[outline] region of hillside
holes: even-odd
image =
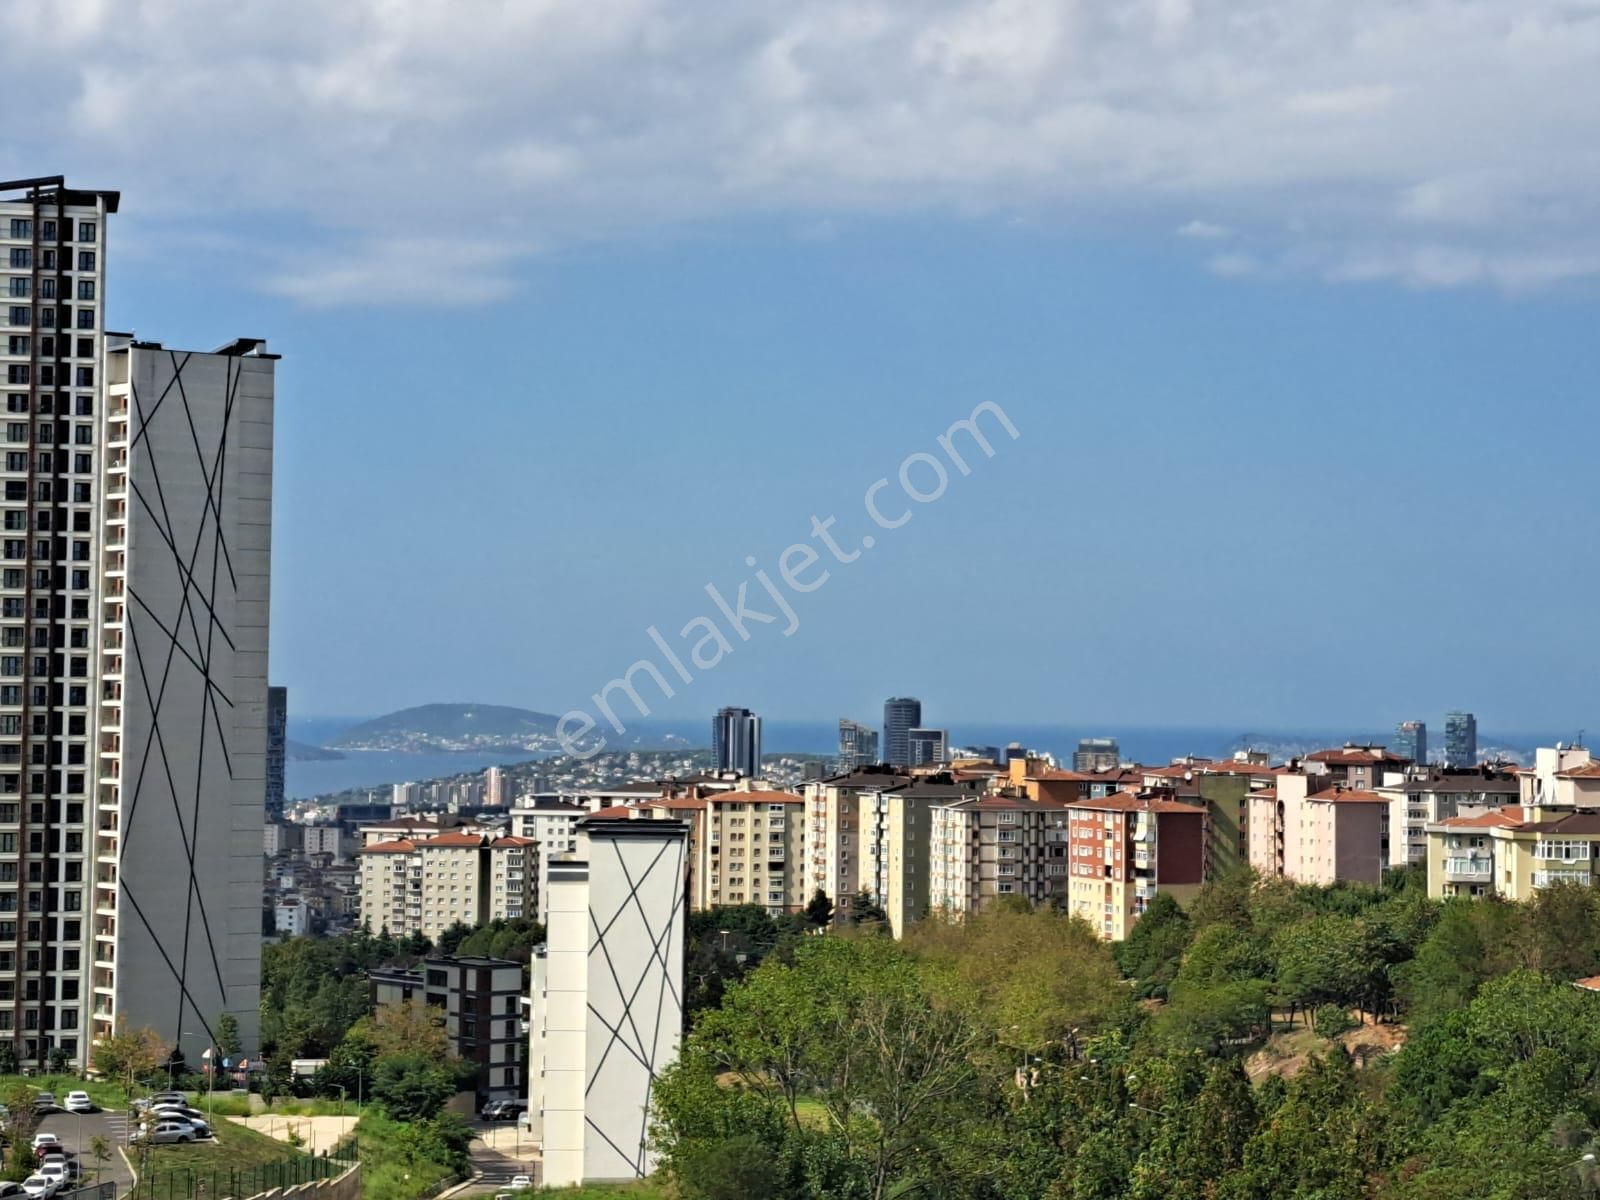
[[[552,715],[513,707],[477,704],[428,704],[385,715],[348,730],[326,744],[332,750],[434,751],[516,749],[540,751],[556,749],[555,730],[558,718]]]

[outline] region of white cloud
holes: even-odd
[[[1230,232],[1227,227],[1198,219],[1193,219],[1178,228],[1176,232],[1178,236],[1187,238],[1205,240],[1214,240],[1227,237]]]
[[[1225,228],[1238,252],[1217,262],[1429,286],[1537,287],[1598,273],[1600,232],[1600,7],[1563,0],[1434,0],[1410,6],[1365,0],[823,0],[691,6],[666,0],[345,0],[238,0],[223,8],[193,0],[87,0],[61,7],[20,5],[0,46],[0,67],[15,95],[52,96],[49,120],[10,123],[0,146],[17,175],[67,168],[85,186],[121,186],[128,214],[181,227],[268,228],[258,252],[270,259],[321,243],[330,259],[269,273],[270,287],[313,303],[370,302],[363,279],[405,303],[466,303],[505,295],[520,268],[497,254],[443,287],[407,279],[407,246],[447,228],[521,247],[647,231],[679,222],[770,214],[801,224],[868,214],[939,211],[1097,227],[1109,216],[1194,237]]]

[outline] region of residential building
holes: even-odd
[[[375,932],[386,929],[396,938],[419,932],[433,940],[453,925],[477,926],[492,920],[531,917],[538,912],[538,879],[537,844],[530,838],[450,831],[425,838],[406,838],[370,843],[360,851],[360,913],[363,923]]]
[[[1077,800],[1068,811],[1068,911],[1084,919],[1108,941],[1122,941],[1159,891],[1168,892],[1186,906],[1197,894],[1206,877],[1207,809],[1158,795],[1119,793],[1108,798]]]
[[[541,1145],[544,1186],[557,1189],[594,1181],[642,1178],[652,1173],[656,1160],[648,1138],[652,1092],[657,1077],[677,1059],[682,1027],[684,905],[682,899],[687,829],[671,820],[603,820],[591,817],[580,824],[581,858],[551,863],[548,938],[532,960],[528,1073],[530,1134]]]
[[[1559,743],[1553,748],[1537,748],[1533,768],[1518,771],[1520,799],[1525,806],[1564,807],[1590,806],[1600,807],[1600,762],[1593,759],[1589,750],[1581,745],[1568,746]]]
[[[265,813],[268,821],[281,819],[284,813],[286,793],[287,721],[287,687],[269,687],[267,708],[266,777]]]
[[[948,761],[949,734],[947,730],[915,727],[907,731],[909,765],[913,767],[942,765]]]
[[[1373,790],[1389,802],[1389,864],[1396,867],[1427,863],[1427,827],[1460,815],[1470,815],[1518,801],[1521,784],[1516,772],[1486,764],[1465,771],[1438,767],[1424,767],[1386,774],[1383,783]]]
[[[805,803],[805,832],[801,891],[808,898],[820,890],[834,902],[837,917],[849,915],[856,894],[866,886],[862,872],[861,833],[861,797],[864,792],[878,793],[909,782],[910,777],[882,764],[873,764],[802,786]]]
[[[910,729],[922,727],[922,707],[919,699],[907,697],[889,698],[884,704],[882,748],[884,760],[888,765],[903,768],[911,765]]]
[[[786,792],[752,790],[712,794],[703,798],[706,806],[703,822],[704,840],[695,869],[705,907],[750,903],[764,905],[772,916],[802,910],[808,897],[804,889],[805,803],[802,796]]]
[[[353,847],[349,836],[339,824],[321,824],[302,826],[302,850],[307,857],[326,856],[336,861],[348,857]]]
[[[907,779],[891,778],[887,787],[861,790],[859,802],[859,889],[869,894],[885,912],[891,934],[898,939],[910,925],[927,916],[931,910],[931,833],[934,808],[983,793],[982,781],[962,785],[946,775]]]
[[[548,897],[545,885],[549,861],[577,852],[577,824],[589,811],[578,805],[548,798],[523,798],[511,811],[511,829],[515,835],[533,840],[538,845],[538,915],[541,922],[545,919]]]
[[[1300,767],[1304,774],[1321,777],[1317,788],[1333,783],[1354,790],[1366,790],[1379,786],[1386,773],[1403,770],[1410,760],[1381,746],[1346,743],[1342,748],[1317,751],[1307,755]]]
[[[1464,768],[1476,765],[1478,760],[1477,737],[1477,723],[1475,715],[1469,712],[1456,711],[1445,714],[1445,766],[1453,768]]]
[[[358,848],[399,839],[423,840],[445,832],[487,833],[491,831],[488,825],[455,814],[432,813],[418,816],[399,816],[356,824],[355,831]]]
[[[374,1010],[385,1005],[424,1004],[437,1011],[452,1051],[461,1061],[477,1066],[476,1090],[478,1107],[494,1099],[522,1099],[526,1096],[528,1040],[522,1020],[524,970],[517,961],[479,956],[436,956],[426,957],[416,969],[380,968],[368,972],[369,1002]]]
[[[422,784],[412,781],[392,785],[392,810],[395,815],[405,815],[420,807],[422,800]]]
[[[1600,810],[1588,807],[1578,809],[1541,806],[1507,806],[1472,815],[1447,819],[1427,827],[1429,896],[1497,896],[1510,901],[1530,901],[1540,889],[1567,883],[1588,887],[1595,886],[1595,864],[1600,861]]]
[[[286,937],[304,936],[311,931],[311,912],[305,901],[297,896],[279,902],[274,908],[274,926],[277,933]]]
[[[1378,884],[1389,859],[1389,799],[1371,790],[1349,788],[1329,772],[1281,773],[1274,786],[1249,793],[1248,841],[1251,865],[1264,876],[1287,878],[1300,883],[1323,884],[1346,881]]]
[[[746,778],[759,778],[761,770],[761,718],[746,708],[726,707],[719,710],[712,722],[712,755],[713,769],[717,771],[733,771]]]
[[[991,794],[939,804],[930,815],[929,846],[930,910],[955,919],[990,906],[1001,898],[1015,896],[1036,903],[1063,901],[1067,893],[1068,849],[1067,806],[1050,801]]]
[[[1079,772],[1108,771],[1117,769],[1121,763],[1120,749],[1116,739],[1107,737],[1080,739],[1073,757],[1072,770]]]
[[[197,1055],[208,1039],[183,1037],[231,1012],[248,1046],[256,1038],[265,802],[267,581],[269,575],[273,358],[237,344],[215,354],[178,354],[104,330],[109,219],[119,208],[118,192],[70,188],[60,176],[0,183],[0,223],[6,422],[0,560],[0,1035],[26,1070],[42,1067],[54,1049],[82,1068],[95,1039],[124,1017]],[[181,614],[205,613],[199,634],[178,633]],[[169,407],[158,398],[181,377],[184,400]],[[174,566],[173,544],[194,547],[193,562]],[[159,473],[166,504],[146,504]],[[149,663],[163,686],[145,686]],[[225,544],[224,571],[210,565]]]
[[[483,783],[483,806],[489,808],[506,808],[512,805],[514,784],[506,768],[498,766],[486,768]]]
[[[267,823],[263,830],[263,852],[266,857],[302,853],[304,846],[304,826],[279,820]]]
[[[1395,747],[1396,753],[1411,760],[1414,764],[1425,766],[1428,762],[1428,749],[1427,728],[1425,722],[1417,720],[1407,720],[1399,723],[1396,728]]]
[[[852,720],[841,718],[839,722],[839,738],[838,771],[847,772],[879,762],[879,736],[878,732]]]

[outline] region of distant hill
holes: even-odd
[[[330,749],[401,751],[419,752],[516,749],[547,752],[559,748],[554,734],[559,717],[516,707],[476,704],[430,704],[393,712],[346,731],[327,744]]]
[[[290,761],[326,761],[341,760],[344,756],[336,751],[291,739],[286,739],[285,752],[286,759]]]

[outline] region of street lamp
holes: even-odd
[[[1127,1106],[1131,1109],[1135,1109],[1159,1116],[1166,1116],[1170,1114],[1167,1109],[1156,1109],[1145,1106],[1133,1101],[1129,1101]]]

